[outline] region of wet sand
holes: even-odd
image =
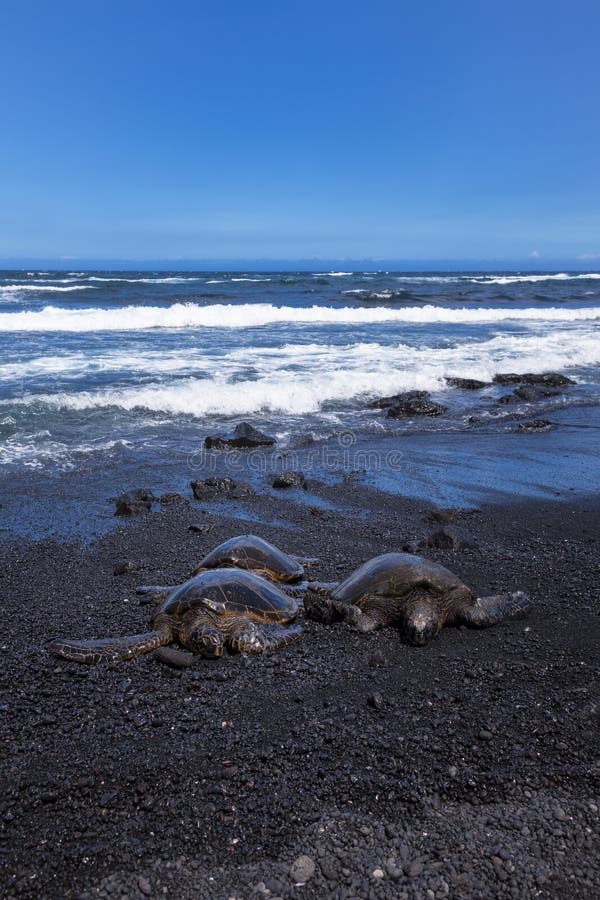
[[[96,637],[145,631],[150,611],[135,594],[135,585],[182,580],[208,548],[237,533],[254,532],[288,551],[321,558],[310,574],[325,581],[343,577],[365,560],[432,531],[430,504],[387,494],[349,479],[336,484],[311,483],[309,493],[265,492],[243,500],[194,501],[188,486],[189,506],[162,506],[135,520],[112,520],[112,506],[101,523],[86,514],[86,491],[72,493],[79,526],[61,540],[39,537],[51,529],[52,489],[26,503],[37,540],[18,535],[6,516],[1,551],[0,581],[3,601],[2,676],[2,764],[0,886],[1,896],[229,898],[274,897],[512,897],[595,898],[600,894],[599,618],[597,497],[506,502],[460,513],[455,523],[478,537],[478,549],[425,552],[460,575],[478,594],[519,589],[530,592],[535,606],[527,616],[484,631],[448,628],[423,650],[407,646],[393,629],[362,636],[345,625],[325,626],[307,621],[302,639],[289,648],[261,656],[230,655],[217,662],[199,659],[188,670],[171,670],[151,655],[130,662],[90,668],[47,656],[43,642],[55,636]],[[123,486],[165,489],[146,478]],[[211,526],[207,535],[188,531],[193,522]],[[134,570],[115,576],[115,566],[129,560]],[[64,517],[64,492],[54,505]]]

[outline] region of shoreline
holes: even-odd
[[[348,480],[387,498],[397,496],[435,506],[476,507],[485,504],[509,505],[515,501],[585,500],[597,479],[597,433],[600,428],[600,407],[573,407],[555,412],[556,427],[545,433],[522,434],[517,431],[518,418],[509,432],[486,431],[485,427],[453,432],[420,431],[392,434],[360,434],[348,430],[320,442],[298,436],[295,445],[228,452],[203,450],[203,430],[194,438],[188,434],[187,450],[123,449],[115,455],[97,452],[71,469],[39,468],[8,472],[0,480],[0,544],[13,534],[38,539],[49,537],[88,544],[116,527],[113,499],[126,491],[144,487],[153,490],[156,496],[175,491],[191,499],[190,482],[213,477],[227,477],[249,484],[258,497],[280,502],[285,512],[290,496],[296,503],[334,508]],[[308,491],[275,490],[269,482],[275,473],[302,470],[308,482]],[[239,515],[243,516],[245,498],[240,504]]]
[[[482,897],[597,897],[600,886],[598,819],[600,780],[596,747],[600,625],[597,583],[599,509],[596,497],[483,505],[457,513],[455,524],[478,537],[477,549],[424,551],[424,555],[449,567],[478,592],[520,589],[530,592],[534,606],[529,616],[482,631],[447,628],[424,649],[406,646],[393,628],[362,636],[346,626],[303,622],[305,633],[295,645],[270,654],[197,661],[184,672],[167,668],[150,655],[128,663],[86,668],[46,656],[42,644],[57,635],[87,638],[145,630],[149,612],[132,590],[138,584],[182,579],[208,548],[237,533],[254,532],[289,552],[321,558],[310,576],[337,581],[366,559],[431,532],[431,503],[378,491],[349,479],[333,484],[310,485],[310,496],[271,491],[243,499],[162,507],[132,520],[113,519],[109,530],[86,544],[14,536],[1,542],[0,588],[5,599],[3,738],[9,752],[4,770],[1,809],[5,851],[0,860],[4,896],[91,897],[297,897]],[[187,530],[196,521],[211,528],[205,535]],[[130,560],[135,570],[113,575],[121,562]],[[304,887],[293,886],[299,872],[310,875]]]

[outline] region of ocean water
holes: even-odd
[[[225,433],[245,419],[278,438],[278,449],[290,451],[337,441],[339,446],[388,447],[411,436],[428,436],[428,448],[447,445],[450,436],[484,435],[486,440],[515,432],[517,421],[543,416],[569,425],[574,447],[600,405],[600,273],[459,273],[327,272],[251,273],[0,271],[0,465],[5,475],[33,471],[73,470],[113,462],[188,460],[202,445],[206,434]],[[498,372],[539,372],[561,370],[577,381],[577,386],[538,403],[502,405],[497,400],[512,389],[492,386],[476,393],[448,388],[445,377],[457,376],[488,381]],[[442,417],[393,420],[366,405],[374,398],[414,389],[426,390],[449,409]]]

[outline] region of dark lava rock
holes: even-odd
[[[395,395],[374,400],[367,404],[369,408],[382,409],[397,405],[406,402],[416,400],[427,400],[430,395],[428,391],[413,390]]]
[[[193,523],[189,525],[188,530],[196,533],[205,534],[209,533],[212,529],[214,525],[210,524]]]
[[[276,443],[275,439],[258,430],[248,423],[244,423],[237,424],[232,436],[208,436],[205,440],[205,449],[212,449],[223,450],[232,449],[249,449],[260,446],[272,446]]]
[[[193,654],[173,647],[165,646],[167,647],[160,647],[154,654],[155,659],[172,668],[179,669],[189,668],[195,664],[196,658]]]
[[[448,386],[464,390],[479,390],[487,387],[490,383],[477,380],[457,377],[446,377],[445,380]]]
[[[129,560],[123,560],[115,565],[112,573],[116,576],[127,574],[136,571],[137,567],[133,561]]]
[[[560,391],[550,387],[544,387],[540,385],[522,385],[514,390],[511,394],[500,397],[499,402],[503,404],[509,404],[523,402],[533,402],[550,397],[558,396]]]
[[[413,540],[406,542],[401,549],[406,553],[417,554],[424,549],[438,549],[458,551],[464,549],[473,549],[477,547],[477,539],[474,537],[452,526],[445,526],[434,531],[425,538],[419,541]]]
[[[543,385],[553,387],[558,387],[577,384],[575,381],[560,373],[549,372],[540,374],[530,373],[518,374],[512,373],[500,374],[496,374],[493,379],[493,383],[504,385],[522,384],[537,385]]]
[[[403,552],[414,554],[418,554],[421,548],[422,542],[416,540],[412,540],[403,544],[402,548]]]
[[[175,492],[168,492],[160,495],[159,501],[161,505],[178,505],[185,506],[189,505],[189,501],[184,497],[180,494]]]
[[[450,549],[451,550],[472,549],[477,546],[477,539],[473,536],[456,528],[448,525],[434,531],[425,538],[420,544],[420,548]]]
[[[367,701],[368,705],[375,709],[380,711],[384,708],[385,702],[383,697],[381,693],[376,691],[368,696]]]
[[[441,404],[432,401],[414,399],[416,400],[408,400],[394,406],[390,406],[387,411],[387,416],[397,418],[406,418],[414,416],[428,416],[435,417],[441,415],[446,412],[447,408]]]
[[[459,513],[456,508],[439,508],[433,510],[427,515],[427,521],[444,524],[448,524],[455,521]]]
[[[553,423],[546,419],[539,419],[518,424],[518,431],[522,433],[541,433],[549,431],[553,428]]]
[[[307,483],[304,474],[300,471],[290,471],[275,475],[271,482],[271,483],[274,488],[283,489],[293,487],[299,487],[305,490],[307,489]]]
[[[199,500],[213,499],[220,496],[230,499],[236,499],[246,496],[252,495],[254,492],[250,486],[244,482],[237,482],[228,477],[218,478],[214,477],[201,481],[192,481],[191,485],[195,498]]]
[[[152,503],[156,501],[156,498],[152,492],[146,489],[139,489],[132,492],[127,492],[116,499],[116,505],[115,516],[134,516],[146,513],[151,510]]]

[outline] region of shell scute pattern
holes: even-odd
[[[438,563],[408,553],[388,553],[374,558],[366,562],[339,585],[331,594],[333,599],[349,603],[356,603],[365,595],[395,596],[400,597],[418,589],[441,595],[453,590],[463,588],[467,596],[475,597],[456,575]]]
[[[270,578],[283,583],[291,583],[301,580],[304,576],[304,568],[299,562],[265,540],[252,534],[233,537],[212,550],[202,559],[195,571],[197,573],[207,569],[237,567],[243,570],[248,570],[266,574]]]
[[[207,600],[224,606],[221,615],[230,616],[243,614],[257,621],[282,623],[295,617],[298,611],[298,600],[284,593],[275,585],[265,581],[255,574],[238,569],[225,569],[204,570],[176,589],[157,609],[156,618],[162,613],[173,617],[204,606]]]

